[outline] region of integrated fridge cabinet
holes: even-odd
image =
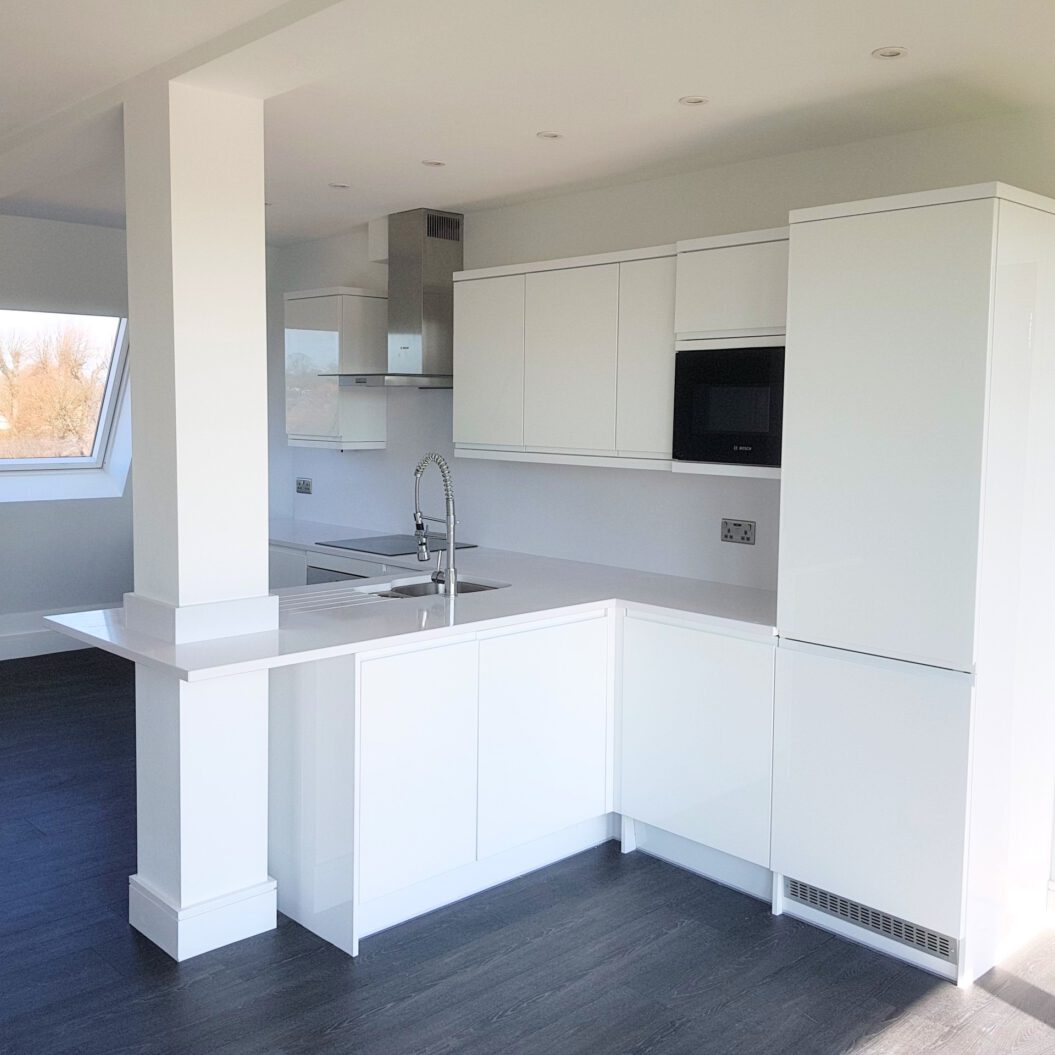
[[[874,917],[926,943],[932,939],[905,924],[941,932],[955,944],[954,961],[943,968],[964,982],[982,974],[1043,925],[1049,874],[1053,791],[1052,696],[1045,662],[1055,630],[1055,487],[1055,202],[993,184],[792,213],[778,606],[782,656],[777,667],[773,869],[798,885],[785,910],[807,915],[823,902],[827,916]]]

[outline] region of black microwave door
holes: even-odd
[[[675,459],[766,466],[780,466],[783,392],[783,348],[683,352],[677,355],[673,455]]]

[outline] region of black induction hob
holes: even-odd
[[[393,557],[413,554],[417,553],[417,542],[414,535],[391,535],[318,542],[317,545]],[[441,535],[429,535],[428,544],[431,552],[437,552],[446,550],[446,537]],[[456,549],[476,548],[475,544],[456,542]]]

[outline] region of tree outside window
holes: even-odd
[[[15,310],[0,310],[0,468],[17,460],[68,459],[90,459],[96,456],[103,435],[110,383],[123,330],[122,318]]]

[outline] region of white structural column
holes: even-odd
[[[124,599],[128,628],[176,645],[218,637],[273,631],[277,626],[277,599],[268,596],[265,245],[264,238],[262,101],[161,80],[136,92],[125,105],[125,132],[130,354],[133,400],[135,591]],[[179,960],[276,926],[276,884],[267,876],[267,674],[261,671],[191,684],[140,664],[136,678],[138,830],[138,869],[130,881],[130,923]]]

